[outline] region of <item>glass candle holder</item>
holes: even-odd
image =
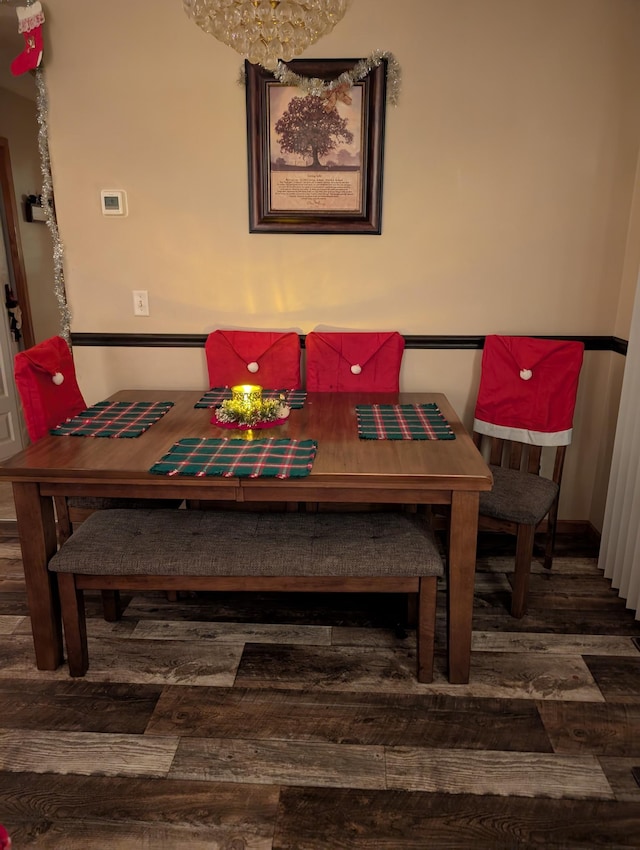
[[[231,388],[232,396],[232,404],[240,413],[245,414],[246,421],[251,421],[253,415],[260,409],[262,400],[262,387],[257,385],[247,385],[236,385]]]

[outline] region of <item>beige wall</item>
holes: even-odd
[[[419,0],[356,0],[334,32],[306,53],[316,57],[361,57],[379,48],[395,54],[403,74],[399,106],[387,108],[382,236],[248,234],[244,89],[237,83],[242,60],[230,49],[199,30],[184,14],[180,0],[112,0],[102,3],[55,0],[46,23],[46,70],[50,104],[50,147],[74,332],[207,332],[217,327],[293,328],[305,333],[317,326],[369,329],[392,328],[408,334],[625,334],[619,304],[628,302],[640,259],[630,241],[630,222],[640,134],[637,88],[639,67],[640,5],[634,0]],[[620,355],[592,352],[586,360],[560,516],[601,522],[620,371]],[[91,402],[124,385],[205,387],[204,355],[198,350],[75,348],[81,384]],[[407,351],[401,379],[405,389],[431,388],[445,391],[469,424],[477,385],[480,352]],[[123,219],[101,217],[99,195],[102,188],[127,190],[130,216]],[[132,289],[149,290],[150,318],[132,315]]]
[[[46,223],[26,223],[23,198],[30,194],[40,194],[42,185],[38,144],[38,127],[34,101],[15,94],[1,87],[0,80],[0,135],[8,139],[18,216],[23,259],[29,290],[34,333],[36,342],[60,332],[60,320],[57,300],[54,295],[52,248],[52,242]],[[5,292],[1,292],[2,304]]]

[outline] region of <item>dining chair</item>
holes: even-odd
[[[575,405],[584,348],[583,343],[576,341],[493,335],[488,335],[484,344],[479,388],[474,415],[473,440],[486,457],[493,475],[493,489],[480,494],[479,529],[516,534],[516,548],[511,609],[512,617],[521,618],[527,612],[527,597],[536,530],[547,517],[544,567],[550,569],[553,561],[560,490],[567,446],[571,443]]]
[[[210,387],[228,387],[244,384],[256,384],[268,389],[292,390],[301,388],[301,349],[299,335],[294,332],[227,330],[218,329],[209,334],[205,342],[205,351]]]
[[[209,387],[229,387],[245,384],[255,384],[267,389],[292,390],[301,388],[301,349],[299,333],[291,331],[241,330],[217,329],[209,334],[205,342],[205,354],[208,372]],[[213,502],[202,500],[187,500],[187,508],[195,509],[251,510],[255,505],[239,503],[234,500]],[[264,503],[262,508],[280,510],[283,506],[273,503]],[[293,504],[286,506],[291,509],[297,508]]]
[[[399,332],[329,332],[313,331],[306,335],[305,343],[306,355],[306,389],[310,392],[398,392],[400,371],[405,344],[404,338]]]
[[[78,385],[72,353],[67,343],[61,336],[55,336],[18,353],[14,356],[14,377],[20,399],[29,438],[34,443],[48,435],[51,429],[88,408]],[[95,510],[117,508],[159,508],[178,507],[180,501],[168,500],[87,497],[55,497],[59,544],[63,543],[71,535],[73,523],[80,523]]]
[[[372,331],[336,332],[312,331],[305,336],[305,354],[306,390],[310,392],[398,392],[400,371],[405,344],[404,337],[397,331],[378,332]],[[359,508],[368,511],[397,511],[399,506],[363,504]],[[304,507],[307,512],[316,512],[327,509],[327,505],[317,502],[307,502]],[[415,506],[404,506],[404,510],[415,511]],[[403,632],[403,625],[399,624],[399,632]],[[414,620],[410,613],[409,622]]]

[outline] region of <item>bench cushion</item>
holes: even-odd
[[[98,575],[271,576],[404,576],[442,576],[442,560],[431,532],[424,520],[412,515],[382,512],[362,513],[288,513],[182,510],[114,510],[95,512],[72,534],[49,563],[51,571]]]

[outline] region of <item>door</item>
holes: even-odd
[[[31,347],[34,341],[18,223],[18,215],[7,139],[0,137],[0,429],[0,461],[10,457],[26,445],[28,440],[13,375],[13,357],[20,348],[10,328],[9,316],[5,307],[7,288],[16,297],[22,313],[22,347]]]
[[[19,347],[10,330],[8,312],[0,306],[0,461],[5,460],[25,446],[24,425],[13,375],[13,358]],[[10,256],[7,246],[6,231],[6,217],[4,213],[4,205],[0,203],[1,222],[0,233],[0,297],[4,297],[7,287],[15,293],[15,282],[12,278]]]

